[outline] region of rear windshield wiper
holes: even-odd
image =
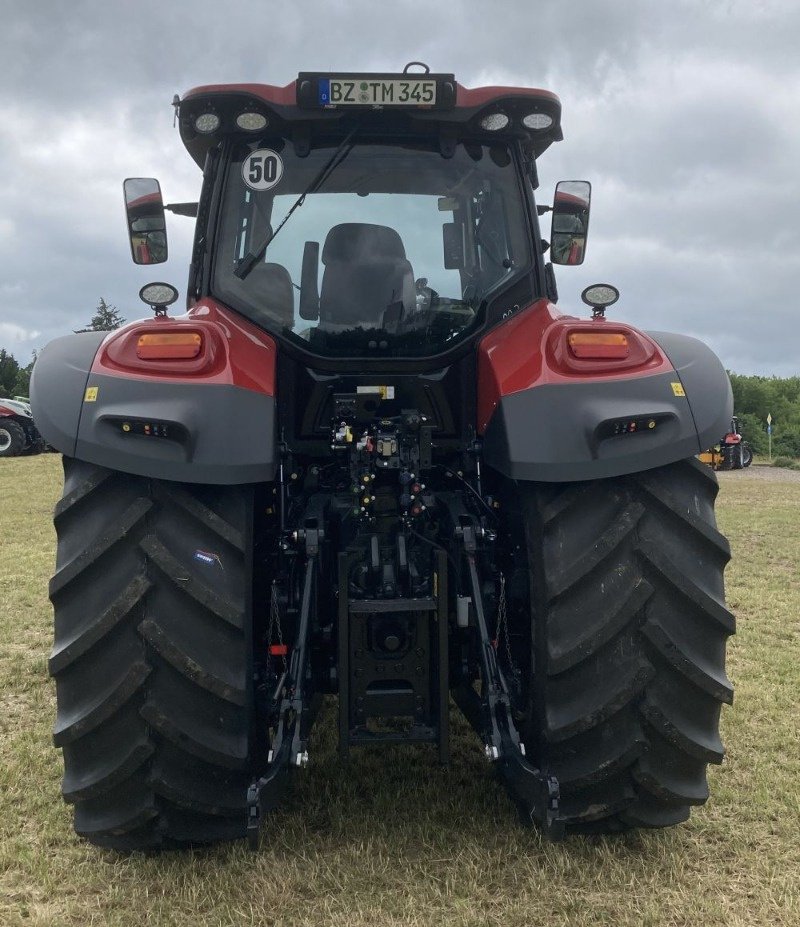
[[[274,231],[269,229],[258,247],[254,250],[250,250],[236,265],[234,269],[234,275],[240,279],[245,279],[256,264],[263,258],[267,248],[277,235],[296,209],[302,205],[307,195],[319,189],[327,179],[345,159],[354,145],[353,140],[361,125],[357,125],[341,142],[328,160],[290,208],[286,215]]]

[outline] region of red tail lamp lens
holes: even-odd
[[[568,336],[568,343],[570,351],[574,357],[584,359],[623,359],[629,356],[629,346],[628,337],[622,332],[579,332],[572,331]]]
[[[183,332],[179,333],[150,333],[140,335],[137,342],[137,356],[141,359],[189,359],[197,357],[201,353],[203,342],[202,334],[196,332]]]

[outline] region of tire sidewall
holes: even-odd
[[[22,427],[16,422],[10,419],[0,420],[0,457],[10,457],[17,456],[22,453],[25,445],[25,436]]]

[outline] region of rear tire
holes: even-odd
[[[749,445],[743,443],[742,448],[742,468],[747,468],[752,464],[753,458],[753,454],[752,450]]]
[[[0,420],[0,457],[9,457],[21,455],[26,443],[26,437],[23,428],[16,422],[11,419]]]
[[[37,437],[29,443],[22,453],[26,456],[32,456],[37,455],[43,452],[45,446],[43,441]]]
[[[730,556],[728,543],[716,529],[713,508],[718,486],[713,472],[695,459],[611,480],[558,485],[528,484],[522,491],[531,579],[533,666],[529,697],[529,721],[525,735],[528,751],[561,783],[561,818],[572,832],[613,832],[634,826],[663,827],[688,819],[690,808],[707,800],[706,764],[722,762],[724,750],[718,733],[721,704],[732,702],[732,688],[725,673],[725,641],[735,628],[733,616],[724,606],[723,569]]]
[[[58,540],[57,568],[49,589],[55,612],[55,646],[48,666],[56,681],[57,707],[54,741],[64,752],[63,790],[64,799],[75,804],[75,831],[93,843],[122,850],[205,843],[244,836],[246,829],[246,791],[250,780],[252,711],[250,587],[252,488],[178,484],[119,473],[64,457],[65,489],[54,516]]]

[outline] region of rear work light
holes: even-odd
[[[534,112],[526,115],[522,118],[522,124],[527,128],[533,130],[549,129],[553,124],[553,118],[547,114]]]
[[[138,336],[136,352],[139,359],[190,359],[198,357],[202,349],[203,343],[203,336],[197,332],[148,333]]]
[[[570,352],[574,357],[582,359],[624,359],[628,357],[630,349],[627,335],[620,332],[605,332],[571,331],[567,339]]]
[[[483,117],[480,122],[480,127],[487,131],[498,131],[507,127],[510,121],[509,117],[504,113],[498,112],[494,112]]]
[[[254,111],[244,111],[236,117],[236,125],[241,129],[245,131],[259,131],[263,129],[268,125],[269,121],[267,117],[261,113]]]
[[[198,116],[194,122],[194,128],[199,133],[207,135],[216,132],[220,125],[221,119],[215,112],[209,111]]]

